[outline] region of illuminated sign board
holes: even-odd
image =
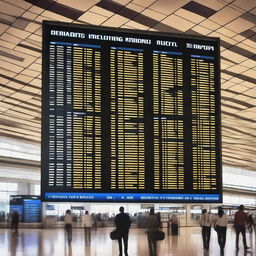
[[[43,65],[42,116],[42,197],[43,201],[136,202],[222,202],[220,111],[220,85],[219,40],[214,38],[107,28],[54,22],[43,22]]]

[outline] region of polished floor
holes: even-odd
[[[73,241],[69,247],[67,243],[65,233],[63,229],[21,229],[18,236],[12,234],[9,229],[0,229],[0,256],[106,256],[119,255],[118,250],[118,242],[110,240],[109,235],[111,228],[100,228],[92,231],[92,236],[91,243],[85,243],[83,229],[73,229]],[[210,248],[207,254],[203,253],[201,235],[199,227],[192,227],[186,228],[180,228],[179,236],[166,236],[165,240],[158,243],[158,256],[202,256],[207,255],[216,256],[220,255],[219,246],[218,247],[216,232],[212,229]],[[240,251],[235,251],[235,234],[231,227],[227,232],[227,239],[225,251],[225,256],[229,256],[256,255],[256,248],[255,233],[251,234],[247,234],[247,241],[250,249],[245,253],[242,244],[242,238],[240,237]],[[147,244],[147,237],[145,231],[141,229],[131,229],[129,239],[129,256],[145,256],[149,255]]]

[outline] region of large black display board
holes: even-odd
[[[107,28],[52,22],[43,22],[43,60],[42,123],[42,198],[46,201],[84,201],[175,202],[221,202],[222,198],[220,123],[220,90],[219,39],[213,38],[199,37]]]

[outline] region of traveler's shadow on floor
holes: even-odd
[[[174,235],[176,236],[171,236],[171,239],[172,251],[177,254],[178,250],[178,236]]]
[[[11,234],[10,239],[10,255],[12,256],[16,256],[18,244],[18,235],[14,234]]]
[[[254,255],[252,253],[252,251],[248,250],[246,251],[244,251],[244,256]],[[239,250],[236,250],[236,252],[235,256],[239,256]],[[241,255],[241,254],[240,253],[240,255]]]
[[[65,246],[65,256],[72,256],[72,243],[71,242],[67,244],[69,245],[67,246]]]
[[[85,256],[90,255],[91,255],[91,244],[89,243],[85,243],[84,250],[85,254],[83,255],[87,255]]]
[[[209,256],[209,250],[206,251],[205,250],[203,255],[205,256]]]

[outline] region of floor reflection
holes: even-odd
[[[37,229],[26,229],[20,230],[19,235],[13,235],[9,229],[0,229],[0,255],[3,256],[105,256],[118,255],[119,251],[117,241],[110,240],[109,235],[111,228],[104,228],[92,231],[92,235],[91,242],[86,242],[84,238],[84,234],[82,229],[73,229],[73,239],[69,246],[63,229],[45,229],[41,230]],[[191,228],[181,228],[178,236],[168,235],[165,229],[166,236],[164,241],[158,241],[158,256],[216,256],[221,255],[219,246],[217,240],[217,236],[216,232],[212,232],[210,244],[210,248],[208,252],[204,252],[202,245],[201,231],[199,227],[193,227]],[[247,234],[247,240],[250,247],[249,251],[244,251],[242,241],[239,241],[240,250],[235,251],[235,233],[232,229],[228,229],[227,235],[227,239],[224,256],[255,256],[256,252],[255,247],[256,243],[255,238],[255,233]],[[130,256],[146,256],[149,254],[147,238],[145,230],[139,229],[130,229],[128,249]]]
[[[10,246],[9,250],[10,252],[10,256],[16,256],[17,252],[18,243],[19,237],[18,235],[10,234]]]
[[[65,247],[65,256],[72,256],[72,243],[68,243]]]
[[[90,242],[88,245],[87,243],[84,247],[84,255],[91,255],[91,247]]]

